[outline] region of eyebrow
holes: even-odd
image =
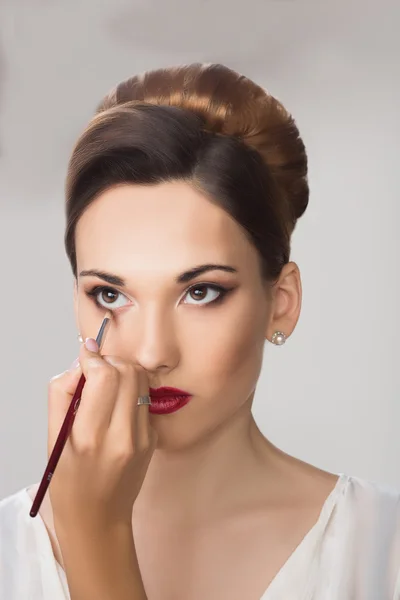
[[[188,282],[200,275],[213,270],[220,270],[228,272],[237,273],[237,269],[229,265],[217,264],[205,264],[203,265],[196,266],[178,275],[175,279],[175,284],[183,284]],[[79,273],[80,277],[90,276],[94,276],[99,278],[112,285],[120,287],[126,287],[126,280],[119,276],[99,270],[93,269],[88,270],[84,270]]]

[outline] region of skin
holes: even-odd
[[[101,353],[117,355],[146,370],[151,387],[174,386],[194,394],[189,404],[172,415],[150,415],[150,424],[158,433],[158,443],[132,512],[132,527],[142,577],[151,600],[218,598],[260,597],[302,539],[318,519],[323,503],[336,484],[337,476],[320,470],[280,451],[261,433],[250,411],[262,365],[265,342],[278,330],[290,337],[299,319],[302,295],[300,271],[294,261],[286,265],[272,289],[261,280],[258,254],[236,221],[187,182],[172,182],[151,186],[122,185],[105,191],[83,214],[76,228],[77,271],[97,269],[124,277],[127,287],[111,286],[95,276],[79,277],[73,290],[77,326],[84,339],[95,335],[105,311],[113,306],[104,300],[101,309],[85,293],[98,284],[122,292]],[[211,271],[178,286],[173,279],[180,273],[205,262],[233,265],[239,273]],[[41,515],[49,531],[56,559],[63,562],[54,531],[49,498],[42,505]],[[219,305],[210,303],[219,293],[203,286],[209,283],[235,288]],[[187,291],[197,283],[204,295]],[[155,564],[163,564],[163,569],[154,569]]]

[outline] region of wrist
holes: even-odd
[[[131,523],[105,523],[96,527],[92,524],[66,529],[61,532],[59,540],[62,552],[65,570],[72,600],[81,600],[91,597],[95,597],[99,600],[105,600],[111,597],[116,600],[130,600],[134,598],[138,600],[147,600],[137,558]]]

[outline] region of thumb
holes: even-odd
[[[82,374],[82,370],[79,364],[76,367],[76,361],[69,367],[71,368],[52,378],[49,383],[48,392],[48,455],[50,456],[71,402]]]

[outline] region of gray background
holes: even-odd
[[[266,345],[263,371],[258,385],[254,410],[262,431],[282,449],[326,469],[364,477],[400,487],[399,282],[399,106],[400,4],[392,0],[340,0],[305,2],[298,0],[247,0],[234,6],[231,0],[76,1],[0,0],[0,197],[1,313],[0,498],[40,479],[46,463],[47,410],[47,380],[67,367],[79,352],[72,306],[72,278],[63,248],[63,179],[71,146],[103,94],[119,80],[146,69],[193,61],[222,62],[255,79],[280,99],[294,115],[309,151],[311,195],[309,208],[294,234],[292,258],[301,268],[304,292],[302,315],[294,335],[282,349]]]

